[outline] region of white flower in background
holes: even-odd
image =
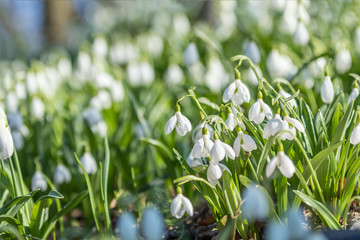
[[[127,71],[127,78],[129,82],[132,86],[136,87],[141,85],[141,78],[142,78],[140,69],[139,65],[135,62],[130,62],[127,66],[126,73]]]
[[[56,168],[54,174],[54,183],[57,185],[59,185],[63,183],[69,183],[71,180],[71,176],[70,172],[67,167],[62,164],[58,164]]]
[[[155,76],[155,73],[153,67],[147,62],[141,62],[139,65],[141,73],[141,84],[147,86],[151,84],[154,80]]]
[[[279,169],[282,174],[283,175],[287,178],[291,178],[295,172],[295,166],[291,159],[282,151],[284,150],[280,150],[275,157],[272,158],[266,167],[266,176],[269,178],[273,173],[276,167]]]
[[[18,108],[18,99],[17,95],[13,92],[11,92],[6,95],[6,108],[7,112],[16,112]]]
[[[253,63],[258,64],[260,63],[261,59],[261,57],[259,49],[257,45],[254,41],[250,41],[247,45],[245,51],[245,55],[249,57]]]
[[[203,128],[203,134],[201,138],[197,139],[192,150],[192,156],[195,158],[204,158],[209,156],[210,154],[210,152],[214,144],[212,140],[209,137],[206,128]]]
[[[12,130],[11,133],[16,150],[21,150],[23,148],[24,144],[23,137],[20,131],[16,130]]]
[[[84,51],[81,51],[78,56],[77,62],[79,73],[82,77],[90,76],[88,75],[91,74],[92,62],[90,57],[88,53]]]
[[[291,98],[289,97],[293,96],[284,90],[282,88],[279,92],[279,94],[283,96],[285,98]],[[295,99],[292,99],[289,101],[288,102],[292,108],[297,107],[297,104]]]
[[[245,73],[245,79],[247,79],[247,82],[251,85],[257,86],[259,83],[259,81],[253,69],[251,68],[249,68]],[[262,72],[259,66],[257,65],[255,65],[255,69],[259,75],[260,80],[263,76]]]
[[[270,137],[271,136],[273,136],[278,132],[282,130],[289,130],[288,124],[286,121],[282,120],[280,114],[275,114],[273,118],[270,120],[268,122],[264,128],[263,133],[263,138],[266,139]]]
[[[64,57],[60,59],[58,63],[57,68],[58,71],[62,77],[69,77],[71,75],[72,71],[72,65],[70,59]]]
[[[184,63],[186,66],[190,66],[194,64],[199,61],[199,56],[197,48],[195,44],[196,43],[191,42],[187,47],[184,52],[184,57],[183,55]]]
[[[89,174],[95,174],[97,170],[97,165],[95,160],[93,156],[89,152],[85,152],[83,156],[80,159],[80,161],[84,168],[86,173]],[[79,170],[82,175],[83,173],[81,169],[79,165]]]
[[[36,93],[38,90],[38,83],[37,78],[34,72],[28,72],[26,78],[26,86],[27,90],[31,95]]]
[[[95,56],[99,58],[105,58],[108,52],[108,46],[106,40],[102,37],[96,37],[93,44],[92,49],[93,52]]]
[[[322,84],[321,89],[321,98],[323,102],[329,104],[333,101],[334,95],[334,90],[332,82],[330,76],[325,76],[325,78]]]
[[[143,211],[141,223],[142,236],[147,240],[157,240],[161,239],[165,229],[163,216],[159,210],[153,207],[149,207]]]
[[[307,45],[310,39],[309,33],[306,27],[302,21],[300,21],[299,23],[298,21],[297,27],[293,36],[293,40],[295,45],[303,46]]]
[[[90,126],[91,130],[94,134],[98,134],[100,137],[104,138],[106,135],[108,128],[106,123],[103,120],[94,125]]]
[[[350,137],[350,143],[354,145],[356,145],[360,143],[360,123],[358,123],[356,127],[353,130]]]
[[[269,54],[266,61],[266,65],[270,73],[270,74],[273,78],[278,77],[282,77],[286,78],[296,73],[297,72],[297,68],[293,63],[290,57],[286,55],[282,55],[276,50],[272,50]]]
[[[167,69],[164,75],[164,78],[167,84],[171,85],[174,84],[179,84],[183,82],[184,80],[184,75],[182,69],[176,64],[170,64]]]
[[[31,106],[31,110],[32,114],[35,118],[36,120],[41,121],[43,120],[45,113],[45,106],[41,99],[40,99],[36,97],[32,99]]]
[[[225,119],[225,124],[227,125],[230,131],[233,131],[237,124],[237,122],[236,117],[232,111],[230,109],[230,113],[229,111],[228,114],[226,121]]]
[[[257,149],[257,146],[254,140],[248,135],[239,130],[233,146],[236,156],[238,157],[240,153],[241,148],[245,150],[243,151],[250,152]]]
[[[347,49],[343,49],[337,53],[335,57],[335,66],[338,73],[342,74],[346,72],[351,69],[352,63],[352,58],[349,50]]]
[[[46,180],[43,175],[41,171],[36,171],[32,178],[31,185],[31,187],[33,191],[39,189],[42,191],[46,191],[46,190],[48,186]]]
[[[233,160],[235,159],[235,153],[233,149],[227,144],[221,141],[217,133],[215,133],[214,136],[214,144],[210,152],[210,158],[213,164],[216,164],[223,160],[225,157],[226,156]]]
[[[14,143],[13,145],[13,140],[8,123],[7,122],[6,116],[3,110],[1,108],[0,110],[0,160],[2,160],[10,158],[13,154],[13,150]]]
[[[360,26],[358,27],[357,27],[354,33],[354,37],[353,44],[354,42],[355,51],[360,52]]]
[[[286,12],[282,15],[281,20],[279,27],[279,31],[283,34],[293,35],[295,32],[297,27],[298,21],[297,17],[293,15],[287,14],[286,15]]]
[[[123,213],[122,213],[116,222],[116,227],[115,232],[117,232],[120,238],[121,239],[132,240],[136,240],[138,239],[137,222],[135,218],[131,213],[127,212]]]
[[[247,187],[243,194],[244,202],[242,207],[242,211],[244,215],[244,216],[249,222],[253,222],[257,219],[262,219],[266,218],[269,212],[269,204],[267,200],[267,198],[264,192],[258,187],[260,186],[253,185],[249,185],[251,186]]]
[[[101,121],[102,121],[102,117],[101,112],[94,108],[87,108],[84,112],[83,114],[84,118],[89,126],[95,125],[96,124]]]
[[[147,52],[150,53],[151,56],[155,57],[159,57],[163,53],[164,45],[163,40],[158,34],[154,33],[149,33],[151,34],[146,34],[145,39],[146,40],[144,44],[145,47]]]
[[[112,83],[111,88],[110,86],[110,91],[112,99],[116,102],[121,102],[124,98],[125,94],[123,86],[121,82],[119,81],[114,80]]]
[[[199,124],[194,128],[194,129],[192,133],[192,141],[194,142],[198,139],[203,137],[203,128],[206,127],[207,136],[210,138],[212,137],[212,132],[214,132],[214,130],[212,126],[204,122]]]
[[[185,212],[190,216],[194,215],[193,214],[193,207],[189,199],[181,194],[183,193],[178,193],[178,194],[173,200],[171,206],[171,212],[172,216],[178,219],[182,218]]]
[[[321,57],[314,61],[309,65],[309,69],[312,76],[316,78],[320,78],[326,65],[326,59],[323,57]]]
[[[271,10],[272,9],[276,11],[283,11],[285,7],[286,3],[286,0],[271,0],[270,3]]]
[[[263,122],[265,118],[265,117],[270,120],[273,117],[272,112],[270,108],[267,104],[263,102],[262,98],[258,98],[257,100],[252,106],[249,111],[249,120],[254,122],[257,124],[259,124]]]
[[[213,92],[218,92],[227,84],[229,80],[229,76],[220,60],[216,57],[212,56],[209,60],[207,66],[207,71],[205,75],[205,83],[208,88]]]
[[[350,104],[353,99],[354,103],[355,101],[359,95],[359,89],[358,87],[354,87],[351,92],[348,99],[348,104]]]
[[[296,136],[296,129],[302,133],[305,133],[305,129],[302,123],[296,119],[294,118],[292,118],[287,115],[283,118],[285,119],[283,120],[287,122],[289,127],[289,131],[295,136]],[[290,134],[287,134],[287,139],[292,140],[295,138]]]
[[[199,166],[204,165],[201,158],[194,158],[193,156],[193,152],[189,152],[191,153],[189,154],[187,159],[186,160],[187,164],[192,168]]]
[[[112,86],[113,81],[114,83],[114,79],[109,73],[102,71],[98,73],[97,73],[95,77],[95,82],[97,87],[100,88],[111,88]]]
[[[221,178],[222,174],[222,171],[219,165],[220,164],[213,164],[211,161],[210,163],[207,170],[207,178],[209,183],[214,186],[219,182],[217,181]]]
[[[106,90],[100,90],[97,95],[90,100],[90,106],[94,108],[99,110],[100,111],[103,109],[108,109],[111,107],[112,103],[111,97],[110,93]]]
[[[22,99],[22,100],[26,99],[27,94],[26,93],[26,87],[24,83],[22,82],[17,82],[16,86],[15,87],[15,91],[18,98],[18,99]]]
[[[174,116],[170,118],[165,127],[165,134],[168,135],[173,131],[176,126],[176,130],[179,135],[182,136],[186,135],[186,133],[191,131],[192,127],[190,122],[186,117],[182,115],[180,111],[177,111]]]
[[[189,32],[191,28],[191,26],[190,22],[188,18],[185,14],[181,13],[178,13],[174,15],[173,20],[173,31],[176,36],[181,37],[186,37]]]
[[[230,99],[231,100],[238,105],[240,105],[244,102],[248,103],[250,100],[250,94],[249,90],[246,85],[242,83],[240,79],[237,79],[228,86],[225,90],[223,96],[223,102],[227,103]]]

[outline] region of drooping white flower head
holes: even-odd
[[[235,153],[233,149],[227,144],[221,141],[217,133],[214,133],[214,144],[210,152],[210,158],[213,164],[216,164],[223,160],[225,157],[226,156],[233,160],[235,159]]]
[[[173,200],[171,206],[171,212],[172,216],[178,219],[182,218],[185,213],[185,212],[190,216],[194,215],[193,214],[193,207],[189,199],[181,194],[183,193],[178,193],[176,197]]]
[[[86,173],[89,174],[95,174],[97,170],[97,165],[95,160],[93,156],[89,152],[85,152],[83,156],[80,159],[80,161],[84,168]],[[81,169],[79,165],[79,171],[83,174],[82,170]]]
[[[244,216],[249,222],[253,222],[257,219],[265,219],[269,212],[269,205],[267,201],[267,198],[264,192],[258,187],[260,186],[253,185],[249,185],[251,186],[247,187],[243,194],[244,200],[245,198],[244,203],[242,207],[242,211],[244,215]]]
[[[276,167],[279,169],[282,174],[283,175],[287,178],[291,178],[295,172],[295,166],[291,159],[282,151],[284,150],[280,150],[275,157],[272,158],[266,167],[266,176],[269,178],[273,173]]]
[[[285,130],[289,130],[289,126],[287,122],[281,119],[281,117],[279,113],[278,113],[274,115],[274,117],[270,120],[269,120],[265,127],[263,131],[263,138],[266,139],[270,137],[271,136],[273,136],[280,131]],[[283,140],[287,139],[286,138],[286,134],[283,135]]]
[[[245,51],[245,55],[249,57],[253,63],[258,64],[260,63],[261,59],[261,57],[259,49],[257,45],[254,41],[250,41],[247,45]]]
[[[223,96],[223,102],[227,103],[230,99],[231,100],[238,105],[240,105],[245,102],[248,103],[250,100],[250,94],[249,90],[246,85],[242,83],[240,79],[237,79],[228,86],[225,90]]]
[[[32,99],[31,106],[31,111],[36,120],[40,121],[43,120],[45,113],[45,106],[42,100],[36,97]]]
[[[353,99],[354,103],[357,98],[359,94],[359,86],[357,82],[357,80],[355,80],[353,84],[353,88],[349,96],[348,100],[348,104],[350,104]]]
[[[21,150],[23,148],[24,144],[23,137],[20,131],[18,130],[13,130],[15,131],[11,131],[11,133],[16,150]]]
[[[207,179],[210,184],[214,186],[218,183],[218,181],[221,177],[222,175],[222,171],[219,165],[220,164],[213,164],[213,162],[210,162],[209,166],[207,170]]]
[[[252,106],[249,111],[249,120],[254,122],[257,124],[259,124],[263,122],[265,118],[265,117],[270,120],[273,117],[272,112],[270,108],[267,104],[263,102],[262,98],[258,98],[257,100]]]
[[[57,185],[59,185],[63,183],[69,183],[71,180],[71,176],[70,172],[67,167],[62,164],[60,164],[56,167],[54,175],[54,183]]]
[[[196,43],[191,42],[187,47],[184,52],[184,57],[183,55],[184,62],[186,66],[190,66],[194,64],[199,61],[199,56],[197,48],[195,44]]]
[[[338,73],[342,74],[346,72],[351,69],[352,63],[352,58],[349,50],[347,49],[342,49],[336,54],[335,59],[335,66]]]
[[[354,37],[353,44],[354,42],[355,51],[360,52],[360,26],[358,26],[355,31],[354,33]]]
[[[209,156],[210,154],[211,149],[212,149],[214,144],[212,140],[209,138],[206,127],[204,127],[203,130],[203,134],[201,138],[197,139],[192,150],[192,156],[195,158],[204,158]]]
[[[325,78],[322,84],[321,89],[321,98],[323,102],[329,104],[333,101],[334,95],[334,90],[332,82],[330,76],[325,76]]]
[[[138,238],[137,223],[135,218],[131,213],[127,212],[126,212],[122,214],[121,215],[116,222],[116,228],[115,232],[119,235],[120,239],[137,240]]]
[[[301,132],[304,133],[305,133],[305,129],[302,123],[296,119],[292,118],[287,115],[284,117],[284,121],[288,122],[289,130],[292,134],[286,134],[286,138],[290,140],[293,140],[296,135],[296,129]]]
[[[248,135],[239,130],[233,146],[236,156],[238,157],[240,153],[241,148],[245,150],[243,151],[250,152],[257,149],[257,146],[254,140]]]
[[[3,160],[11,157],[13,154],[14,147],[13,140],[10,130],[5,113],[4,112],[1,108],[0,111],[0,160]]]
[[[32,178],[31,185],[32,190],[40,189],[42,191],[46,191],[46,190],[48,186],[46,180],[43,175],[41,171],[36,171]]]
[[[354,145],[356,145],[360,143],[360,123],[358,123],[358,124],[353,130],[350,137],[350,143]]]
[[[291,96],[291,94],[290,94],[284,90],[282,88],[279,92],[279,94],[286,98],[292,97]],[[288,102],[292,108],[295,107],[297,107],[297,104],[295,99],[292,99]]]
[[[184,75],[182,69],[176,64],[170,64],[166,71],[164,75],[164,78],[167,84],[172,85],[174,85],[182,83],[184,79]]]
[[[108,51],[108,46],[106,41],[104,37],[103,37],[100,36],[95,38],[92,48],[92,50],[95,56],[99,58],[103,58],[107,55]]]
[[[6,95],[6,109],[8,113],[11,112],[17,112],[18,106],[18,99],[17,95],[13,92],[11,92]]]
[[[202,159],[200,158],[194,158],[193,155],[193,151],[191,151],[186,160],[187,164],[192,168],[203,165]]]
[[[298,21],[297,27],[293,36],[293,40],[295,45],[303,46],[307,45],[310,39],[309,33],[306,27],[302,21],[300,21],[299,23]]]
[[[180,108],[176,107],[178,108],[174,116],[169,119],[165,127],[165,134],[168,135],[176,128],[177,133],[181,136],[185,136],[187,132],[190,132],[192,128],[190,121],[184,116],[181,114],[180,109]]]
[[[233,131],[237,124],[237,122],[236,117],[232,111],[230,110],[232,112],[228,112],[228,115],[226,121],[225,119],[225,124],[227,125],[230,131]]]
[[[212,126],[204,122],[197,125],[192,132],[192,141],[195,142],[196,142],[196,140],[203,137],[203,128],[206,127],[208,137],[210,138],[212,137],[212,133],[214,130]]]
[[[141,224],[141,228],[142,236],[147,240],[157,240],[161,239],[165,229],[163,216],[159,210],[153,207],[149,207],[144,210],[142,215]]]

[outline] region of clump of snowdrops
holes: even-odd
[[[188,93],[176,102],[175,115],[170,118],[165,127],[165,135],[176,131],[179,136],[192,134],[191,152],[183,157],[174,149],[186,175],[173,181],[179,188],[183,184],[192,182],[194,186],[204,197],[220,229],[226,226],[236,229],[240,236],[246,239],[252,235],[258,238],[263,237],[258,225],[254,224],[255,220],[262,221],[270,220],[283,226],[280,219],[288,220],[289,211],[301,211],[303,205],[311,211],[319,224],[331,229],[347,228],[347,214],[354,200],[359,199],[357,187],[360,163],[358,159],[360,136],[360,112],[358,94],[359,75],[350,74],[353,79],[353,89],[349,96],[340,91],[335,92],[332,83],[330,71],[331,61],[321,70],[323,81],[320,92],[323,105],[313,113],[299,90],[296,91],[289,80],[276,79],[271,82],[260,76],[253,62],[245,55],[236,55],[231,60],[237,62],[235,73],[236,78],[225,90],[220,104],[208,101],[200,103],[193,87],[189,88]],[[171,206],[171,212],[174,217],[181,218],[186,213],[191,217],[193,213],[193,207],[186,197],[179,191]],[[249,89],[239,70],[244,63],[249,64],[258,79],[259,84],[255,96],[251,96]],[[182,114],[181,104],[184,98],[191,98],[195,104],[185,107],[199,113],[199,119],[191,121]]]

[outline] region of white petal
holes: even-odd
[[[304,127],[301,122],[296,119],[289,117],[288,121],[297,129],[298,129],[300,132],[305,133],[305,131]]]
[[[172,216],[177,217],[179,212],[180,212],[182,203],[182,199],[180,194],[176,196],[173,200],[171,204],[171,212]],[[180,218],[183,216],[178,217]]]
[[[332,102],[334,95],[334,90],[333,85],[329,76],[326,76],[321,87],[321,97],[323,102],[329,104]]]
[[[250,136],[246,134],[242,134],[243,144],[240,146],[247,152],[251,152],[252,150],[256,150],[257,148],[257,146],[255,142]]]
[[[177,112],[177,115],[178,125],[182,127],[185,131],[189,132],[192,129],[190,121],[184,116],[179,112]]]
[[[222,142],[218,139],[216,140],[215,140],[214,144],[211,150],[210,155],[211,160],[213,163],[217,163],[223,160],[225,156],[225,150],[223,146],[222,147]]]
[[[267,119],[270,120],[273,116],[271,109],[266,103],[262,102],[261,106],[264,113]]]
[[[187,132],[187,131],[184,127],[180,126],[177,126],[176,129],[177,133],[181,136],[185,136]]]
[[[230,159],[234,160],[235,158],[235,153],[233,149],[227,144],[222,142],[222,145],[225,151],[226,157],[227,155]]]
[[[239,80],[236,80],[238,91],[238,92],[241,96],[242,97],[242,101],[248,103],[250,100],[250,93],[248,87]]]
[[[203,137],[205,148],[206,148],[208,152],[210,152],[214,144],[212,140],[210,139],[208,135],[207,135]]]
[[[360,124],[358,124],[353,130],[350,137],[350,143],[354,145],[356,145],[360,143]]]
[[[233,82],[225,89],[223,97],[223,102],[225,102],[225,103],[229,101],[233,95],[236,89],[236,85],[235,82]]]
[[[220,168],[217,164],[214,164],[210,163],[207,171],[207,177],[213,179],[220,179],[222,175],[222,172]]]
[[[236,126],[236,121],[235,117],[233,113],[229,113],[228,116],[227,121],[226,119],[225,124],[229,127],[230,131],[233,131]]]
[[[237,136],[234,142],[233,146],[235,153],[236,157],[238,157],[240,153],[240,138],[241,137]]]
[[[204,142],[202,138],[199,138],[195,143],[192,151],[192,155],[194,158],[198,158],[201,157],[204,150]]]
[[[359,94],[359,90],[358,88],[354,88],[350,94],[349,96],[348,103],[349,105],[352,100],[353,100],[355,101]]]
[[[165,134],[168,135],[172,132],[176,125],[177,119],[176,115],[175,115],[169,119],[165,127]]]
[[[181,195],[183,205],[185,210],[188,214],[189,216],[193,216],[193,208],[192,204],[189,199],[182,195],[182,197]]]
[[[265,116],[265,113],[264,112],[260,112],[255,118],[253,121],[257,124],[261,124],[264,120]]]
[[[278,159],[278,158],[276,155],[275,157],[271,159],[271,160],[266,167],[266,176],[269,178],[273,173],[277,165]]]
[[[279,152],[278,155],[280,155],[280,163],[279,167],[278,167],[280,171],[285,177],[290,178],[292,177],[295,172],[295,168],[294,164],[290,158],[283,152]]]
[[[208,177],[208,181],[211,185],[216,186],[218,182],[218,179],[213,179]]]
[[[255,102],[252,106],[249,111],[249,119],[250,121],[254,121],[255,118],[259,115],[261,107],[260,106],[259,100]]]

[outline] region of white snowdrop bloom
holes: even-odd
[[[263,122],[265,118],[265,117],[270,120],[273,117],[272,112],[269,106],[265,103],[263,101],[261,98],[258,98],[257,100],[252,106],[249,111],[249,120],[254,122],[257,124],[259,124]]]
[[[293,63],[290,57],[286,55],[282,55],[276,50],[272,50],[269,54],[266,61],[266,65],[270,73],[270,74],[273,78],[278,77],[282,77],[286,78],[296,73],[297,72],[297,68]]]
[[[209,60],[207,67],[207,71],[205,75],[205,83],[208,88],[213,92],[218,92],[227,84],[229,80],[229,76],[220,60],[216,57],[211,57]]]
[[[335,57],[335,66],[338,73],[342,74],[346,72],[351,69],[352,63],[352,58],[349,50],[347,49],[343,49],[337,53]]]
[[[210,158],[212,162],[212,163],[216,164],[223,160],[225,157],[226,156],[233,160],[235,159],[235,153],[233,149],[227,144],[221,141],[218,137],[217,133],[214,134],[215,141],[214,139],[214,144],[210,152]]]
[[[308,234],[305,227],[305,221],[304,217],[302,213],[294,209],[289,209],[286,214],[287,216],[287,226],[289,233],[289,239],[308,239],[307,234],[308,236]]]
[[[282,174],[283,175],[287,178],[291,178],[295,172],[296,169],[294,164],[290,158],[282,151],[279,151],[276,156],[272,158],[266,167],[266,176],[269,178],[273,173],[276,167],[279,169]]]
[[[93,156],[89,152],[85,152],[81,158],[80,157],[80,161],[84,168],[86,173],[89,174],[95,174],[97,170],[97,165],[95,160]],[[82,170],[79,165],[79,170],[81,174],[83,174]]]
[[[138,239],[138,235],[137,222],[135,218],[131,213],[127,212],[124,213],[122,213],[116,222],[116,226],[115,233],[116,231],[120,238],[121,239],[132,240],[136,240]]]
[[[167,84],[171,85],[174,84],[179,84],[183,82],[184,80],[184,76],[183,72],[180,67],[176,64],[170,64],[166,71],[164,75],[164,78]]]
[[[63,183],[69,183],[71,180],[71,176],[70,172],[67,167],[62,164],[58,164],[56,168],[54,174],[54,183],[57,185],[59,185]]]
[[[92,62],[90,57],[89,54],[84,51],[81,51],[78,56],[77,62],[79,70],[83,73],[87,72],[91,69],[92,65]]]
[[[210,154],[210,152],[214,144],[207,134],[207,130],[206,132],[201,138],[197,139],[192,150],[192,156],[195,158],[204,158],[209,156]]]
[[[185,212],[190,216],[194,215],[193,214],[193,207],[189,199],[181,194],[180,192],[173,200],[171,206],[171,212],[172,216],[178,219],[182,218]]]
[[[285,8],[286,2],[286,0],[271,0],[270,3],[271,10],[272,9],[276,11],[281,11]]]
[[[23,120],[23,118],[20,113],[16,111],[17,112],[10,112],[7,116],[8,123],[12,131],[17,130],[15,131],[20,130],[24,123]]]
[[[237,124],[237,121],[235,116],[234,113],[230,112],[229,114],[228,112],[227,120],[226,118],[225,123],[228,127],[230,131],[233,131]]]
[[[127,71],[126,69],[127,74],[127,78],[132,87],[137,87],[141,85],[142,78],[140,66],[136,63],[134,62],[130,62],[127,66]]]
[[[11,133],[13,140],[14,145],[16,150],[20,150],[23,149],[24,144],[23,137],[20,131],[16,130],[12,130]]]
[[[37,79],[35,73],[31,72],[29,72],[27,73],[26,82],[26,86],[27,90],[31,95],[36,93],[38,90],[38,84]]]
[[[15,91],[18,98],[18,99],[22,99],[22,100],[26,99],[26,87],[24,83],[20,82],[18,82],[15,87]]]
[[[13,92],[11,92],[6,95],[6,108],[7,112],[16,112],[18,108],[18,99],[17,95]]]
[[[13,155],[13,150],[14,143],[13,145],[13,140],[8,123],[7,122],[6,116],[3,110],[1,108],[0,110],[0,160],[3,160],[9,158]]]
[[[186,117],[182,115],[180,111],[177,111],[174,116],[170,118],[165,127],[165,134],[168,135],[173,131],[176,126],[176,130],[179,135],[182,136],[186,135],[186,133],[191,131],[192,127],[190,122]]]
[[[354,43],[355,51],[360,52],[360,26],[358,27],[357,27],[354,34],[354,38],[353,43]]]
[[[31,187],[33,191],[39,189],[42,191],[46,191],[46,190],[48,186],[46,180],[43,175],[42,172],[38,171],[36,171],[32,178],[31,185]]]
[[[96,57],[103,58],[107,55],[108,51],[108,46],[106,40],[102,37],[96,37],[93,44],[92,49],[93,52]]]
[[[303,22],[300,21],[297,25],[297,27],[293,36],[293,40],[295,45],[303,46],[307,45],[310,39],[309,33],[306,27]]]
[[[204,165],[201,158],[194,158],[193,156],[193,152],[191,152],[188,156],[188,158],[186,160],[187,164],[192,168],[199,166]]]
[[[111,95],[112,99],[116,102],[120,102],[124,99],[125,93],[122,83],[119,81],[114,80],[112,83],[110,90]]]
[[[218,20],[215,31],[217,37],[222,41],[224,41],[228,39],[233,33],[237,26],[237,17],[234,11],[233,10],[231,11],[222,11],[219,13]],[[224,1],[222,1],[218,3],[224,3]],[[229,1],[225,2],[229,4]],[[232,8],[235,9],[236,7]]]
[[[198,139],[203,137],[203,129],[205,126],[207,131],[206,131],[209,138],[213,137],[212,136],[212,132],[214,132],[214,130],[212,126],[206,123],[199,123],[194,129],[192,133],[192,141],[194,142]]]
[[[237,79],[228,86],[225,90],[223,96],[223,102],[227,103],[230,99],[231,100],[238,105],[240,105],[244,102],[248,103],[250,100],[250,94],[249,90],[246,85],[242,83],[240,79]]]
[[[297,27],[298,21],[297,17],[293,15],[285,14],[283,14],[279,27],[279,31],[283,34],[293,35],[295,32]]]
[[[322,84],[321,89],[321,98],[323,102],[329,104],[333,101],[334,95],[334,90],[332,82],[330,76],[325,76],[325,78]]]
[[[154,80],[155,76],[155,73],[153,67],[147,62],[141,62],[139,65],[141,73],[141,84],[147,86],[151,84]]]
[[[326,65],[326,59],[323,57],[321,57],[314,61],[309,65],[309,69],[312,76],[316,78],[320,78]]]
[[[158,34],[152,33],[150,34],[148,34],[145,36],[146,40],[145,44],[146,48],[146,51],[150,53],[150,55],[154,57],[158,57],[162,54],[164,47],[163,40]]]
[[[258,64],[260,63],[261,59],[261,57],[259,49],[257,45],[254,41],[250,41],[247,45],[245,51],[245,55],[249,57],[253,63]]]
[[[199,56],[197,48],[195,44],[196,43],[191,42],[187,47],[184,52],[184,57],[183,55],[184,63],[186,66],[190,66],[194,64],[199,61]]]
[[[44,119],[45,111],[45,106],[42,100],[36,97],[32,99],[31,106],[31,111],[36,120],[41,121]]]
[[[207,179],[210,184],[214,186],[219,182],[217,181],[221,178],[222,174],[222,171],[219,165],[220,164],[213,164],[211,161],[207,170]]]
[[[60,59],[58,63],[57,68],[58,71],[62,77],[69,77],[71,75],[72,71],[72,65],[70,59],[64,57]]]
[[[174,34],[180,37],[185,37],[189,32],[191,28],[191,26],[190,22],[188,18],[185,14],[181,13],[177,13],[179,14],[174,15],[173,20],[173,30]]]
[[[350,104],[353,99],[354,103],[355,101],[359,95],[359,89],[358,87],[354,87],[351,92],[348,99],[348,104]]]
[[[96,124],[101,121],[102,121],[102,117],[100,112],[97,109],[93,108],[87,108],[84,112],[83,114],[84,118],[89,126],[95,125]]]
[[[286,98],[290,98],[292,95],[285,91],[286,90],[281,89],[279,92],[279,94]],[[295,99],[292,99],[288,102],[292,108],[295,107],[297,107],[297,104]]]
[[[350,137],[350,143],[354,145],[356,145],[360,143],[360,123],[358,123],[358,124],[353,130]]]
[[[250,68],[245,72],[246,76],[247,82],[251,85],[257,86],[259,83],[259,81],[253,69],[251,68]],[[257,65],[255,65],[255,69],[259,75],[260,80],[263,76],[262,72],[259,66]]]
[[[273,118],[270,120],[268,122],[265,127],[263,131],[263,138],[266,139],[270,137],[271,136],[273,136],[278,132],[282,130],[289,130],[288,124],[286,121],[282,120],[279,114],[275,114]]]
[[[257,146],[254,140],[248,135],[244,133],[240,130],[234,142],[233,149],[234,147],[235,155],[238,157],[240,153],[241,148],[245,150],[243,151],[250,152],[257,149]]]
[[[243,194],[244,202],[242,209],[244,216],[249,222],[253,222],[257,219],[265,219],[269,212],[269,205],[267,201],[267,198],[264,192],[258,186],[254,185],[249,185],[251,186],[247,187]]]
[[[153,207],[149,207],[144,210],[142,215],[141,226],[142,236],[147,240],[157,240],[161,239],[165,229],[163,216],[159,210]]]
[[[100,88],[109,88],[109,90],[112,86],[113,81],[114,83],[114,78],[108,73],[103,71],[101,72],[96,74],[95,79],[96,86]]]
[[[289,240],[289,230],[279,222],[272,221],[267,225],[266,229],[265,234],[266,235],[268,240]]]
[[[291,131],[293,128],[295,133],[295,129],[296,129],[302,133],[305,133],[305,129],[302,123],[298,120],[294,118],[292,118],[287,115],[284,118],[284,120],[288,122],[290,131]]]
[[[91,130],[94,134],[98,134],[99,136],[103,138],[106,137],[107,130],[108,128],[106,123],[103,120],[99,122],[94,125],[90,126]]]
[[[106,90],[100,90],[97,95],[90,100],[90,105],[94,108],[99,110],[100,111],[103,109],[108,109],[111,107],[112,103],[111,97],[109,92]]]

